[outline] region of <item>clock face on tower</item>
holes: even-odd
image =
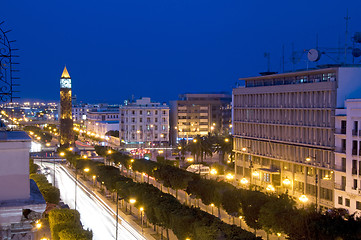
[[[62,78],[64,79],[60,79],[60,87],[63,88],[71,88],[71,79],[66,79]]]

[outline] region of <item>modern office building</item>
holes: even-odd
[[[341,109],[336,109],[335,120],[335,195],[335,207],[348,209],[350,214],[361,210],[361,132],[361,99],[348,99],[345,103],[345,108]]]
[[[203,136],[207,135],[210,133],[215,133],[226,134],[230,132],[231,118],[231,102],[232,98],[231,95],[224,93],[215,93],[193,94],[188,93],[179,96],[179,100],[175,101],[171,101],[170,105],[171,107],[171,118],[170,120],[171,126],[170,130],[171,134],[172,145],[176,144],[179,139],[192,139],[198,135]]]
[[[254,77],[244,78],[245,86],[233,89],[233,125],[236,179],[246,183],[254,184],[269,190],[275,190],[279,192],[287,191],[291,195],[297,197],[305,194],[309,201],[326,208],[334,207],[335,153],[335,122],[336,110],[344,107],[345,100],[350,98],[361,97],[361,67],[331,67],[326,68]],[[335,164],[340,164],[338,159]]]
[[[141,145],[144,147],[168,146],[169,142],[169,107],[164,103],[151,102],[151,98],[143,97],[144,98],[138,99],[134,102],[125,102],[125,104],[120,107],[120,123],[119,127],[120,135],[120,139],[124,140],[127,145]]]
[[[71,78],[65,66],[62,75],[60,79],[60,114],[59,118],[60,124],[60,145],[63,146],[68,147],[73,145],[74,143],[73,125],[72,112],[72,99]]]

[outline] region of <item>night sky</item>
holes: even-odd
[[[343,46],[345,39],[345,18],[347,9],[351,18],[349,24],[349,41],[355,31],[361,31],[361,1],[283,1],[203,0],[107,0],[100,1],[86,0],[40,0],[28,1],[2,0],[0,7],[0,20],[5,22],[1,28],[12,30],[7,37],[18,41],[12,46],[19,49],[21,75],[19,96],[24,99],[34,98],[59,101],[59,79],[65,64],[73,80],[73,92],[81,101],[94,103],[98,102],[121,103],[133,95],[137,98],[143,96],[150,97],[157,101],[176,100],[179,94],[187,92],[205,92],[230,91],[240,77],[254,76],[267,69],[267,61],[263,54],[268,51],[271,55],[271,71],[281,72],[282,45],[285,45],[285,70],[291,70],[291,47],[293,43],[298,63],[294,68],[307,68],[306,55],[301,51],[315,47],[317,33],[319,37],[319,47],[337,47],[339,41]],[[335,63],[324,55],[319,63]],[[316,65],[312,62],[309,67]]]

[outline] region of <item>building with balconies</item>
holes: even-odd
[[[334,182],[335,176],[335,156],[348,154],[352,155],[352,150],[348,150],[346,138],[342,136],[335,139],[335,135],[344,135],[346,124],[341,122],[345,116],[339,116],[340,122],[335,129],[335,113],[338,108],[344,108],[344,101],[350,98],[361,97],[361,67],[334,67],[328,68],[244,78],[245,86],[233,89],[233,108],[232,117],[234,140],[235,164],[235,175],[237,180],[243,179],[243,183],[250,183],[271,191],[286,192],[295,197],[306,195],[309,201],[325,208],[334,208],[335,194]],[[351,146],[358,151],[357,142],[350,142]],[[336,157],[336,163],[340,164],[341,158]],[[348,173],[351,174],[352,165],[345,169],[350,169]]]
[[[119,127],[120,139],[124,140],[127,146],[136,146],[149,147],[168,146],[169,142],[169,107],[164,103],[151,102],[150,98],[142,97],[144,98],[138,99],[134,102],[130,102],[126,101],[124,105],[120,106],[120,120]]]
[[[361,211],[361,130],[360,126],[361,122],[361,99],[349,99],[345,101],[345,108],[341,109],[336,109],[335,118],[335,207],[348,209],[349,213],[353,213],[357,211]]]
[[[173,101],[170,102],[171,110],[171,126],[170,130],[171,134],[171,140],[173,145],[182,139],[191,140],[198,135],[203,136],[207,135],[210,133],[225,134],[229,134],[231,127],[231,95],[224,93],[206,93],[192,94],[188,93],[179,96],[179,100]]]

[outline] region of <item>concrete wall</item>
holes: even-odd
[[[19,199],[27,199],[30,197],[29,174],[29,154],[31,142],[29,141],[0,141],[0,201],[6,200]]]

